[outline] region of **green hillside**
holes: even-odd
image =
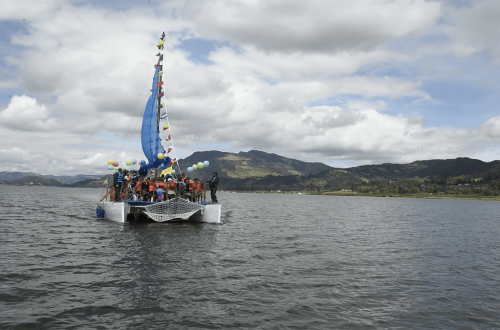
[[[209,178],[213,172],[217,172],[221,178],[233,178],[237,179],[254,178],[262,178],[269,175],[276,176],[305,175],[316,174],[331,168],[330,166],[320,163],[310,163],[288,158],[271,153],[267,153],[260,151],[253,150],[246,152],[233,153],[214,151],[195,152],[190,156],[179,161],[183,169],[199,162],[210,161],[210,167],[196,170],[191,176],[195,176],[201,178]]]

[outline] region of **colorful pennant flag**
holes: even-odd
[[[168,123],[167,123],[163,126],[163,130],[167,130],[169,127]]]
[[[171,166],[167,168],[161,172],[161,176],[162,175],[166,176],[168,173],[172,172],[172,168]]]
[[[158,94],[158,98],[160,98],[164,96],[164,92],[162,92]]]
[[[162,81],[159,82],[158,81],[156,85],[159,86],[163,85],[165,83]]]

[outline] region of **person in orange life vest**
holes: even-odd
[[[135,190],[137,195],[139,196],[141,190],[142,176],[141,176],[139,177],[138,177],[136,182],[135,185]]]
[[[164,197],[165,191],[165,182],[161,179],[157,179],[155,183],[156,183],[156,192],[158,189],[162,189],[163,193],[162,192],[163,196],[161,199],[163,202],[165,195]],[[160,201],[160,200],[157,195],[156,197],[156,201]]]
[[[184,191],[181,191],[182,196],[180,197],[186,198],[191,200],[192,194],[192,189],[193,185],[191,182],[189,177],[186,177],[184,180]]]
[[[141,183],[141,196],[143,201],[147,201],[149,198],[150,197],[149,192],[149,184],[147,180],[143,177],[143,179]]]
[[[194,199],[196,202],[200,202],[202,192],[201,187],[201,183],[198,178],[196,178],[192,181],[194,181],[194,192],[193,190],[194,195]]]

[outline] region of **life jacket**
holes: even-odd
[[[123,181],[123,174],[119,172],[118,171],[117,183],[122,183]]]
[[[168,186],[169,190],[175,190],[175,182],[173,181],[168,181],[167,184],[168,182]]]
[[[136,186],[135,184],[135,189],[136,191],[140,191],[141,189],[141,183],[143,182],[137,181]]]

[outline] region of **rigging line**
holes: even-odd
[[[172,117],[178,124],[178,126],[186,132],[190,132],[190,117],[186,118],[186,114],[183,112],[187,112],[187,110],[181,111],[171,104],[170,108],[171,110]],[[178,77],[175,69],[173,67],[171,73],[172,79],[172,95],[179,94],[179,89]],[[180,142],[185,142],[187,146],[188,144],[186,137],[189,134],[184,134]]]
[[[135,111],[132,112],[140,113],[139,114],[139,119],[141,112],[141,108],[139,107],[140,103],[144,98],[143,97],[145,88],[147,85],[149,78],[147,78],[151,76],[151,68],[148,73],[148,76],[145,75],[143,81],[140,91],[137,96],[136,106],[134,107]],[[141,136],[140,129],[138,133],[130,133],[134,130],[131,125],[130,123],[127,129],[125,135],[124,133],[121,143],[120,153],[124,151],[125,141],[135,135],[136,135],[139,140],[140,140]],[[134,122],[133,120],[132,123]]]
[[[177,157],[175,146],[172,136],[174,135],[172,130],[170,126],[170,122],[169,118],[174,110],[172,110],[172,106],[170,105],[167,106],[167,101],[165,96],[165,110],[167,114],[166,118],[165,119],[169,127],[168,128],[168,132],[171,137],[168,142],[170,142],[170,144],[172,148],[173,159],[176,159],[177,162],[176,162],[178,170],[180,171],[180,167],[178,162]],[[175,164],[172,164],[172,168],[175,168]],[[162,138],[164,137],[162,135],[161,133],[161,138]],[[163,139],[162,139],[162,143],[163,141]]]
[[[150,81],[151,73],[151,67],[148,72],[147,77],[145,74],[144,76],[141,88],[138,90],[140,91],[137,95],[136,100],[137,98],[136,104],[134,108],[133,113],[138,113],[140,119],[143,112],[143,110],[141,110],[140,104],[144,99],[143,95],[144,96],[149,79]],[[135,121],[132,121],[129,126],[129,128],[125,131],[127,132],[124,136],[122,143],[123,144],[125,140],[135,135],[140,138],[140,129],[138,133],[132,133],[134,130],[132,126],[134,122]]]

